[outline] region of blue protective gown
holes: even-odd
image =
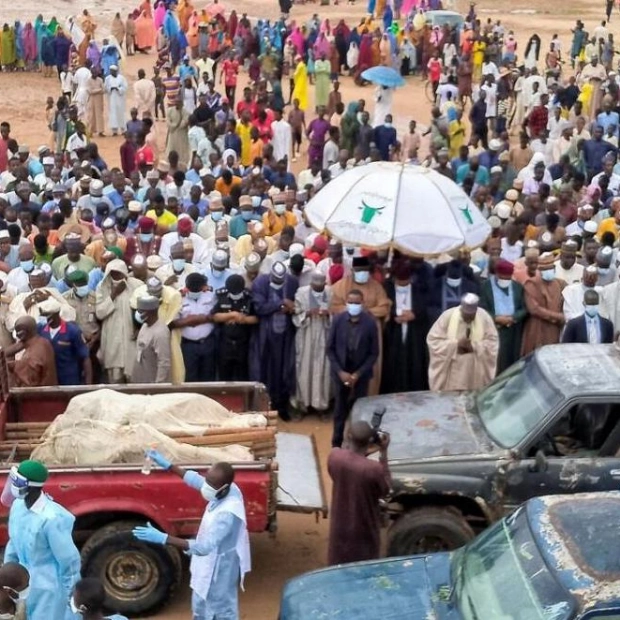
[[[8,525],[9,537],[4,558],[4,562],[19,562],[30,572],[30,593],[26,602],[28,620],[73,620],[77,617],[70,610],[69,601],[75,585],[80,579],[80,555],[72,539],[72,530],[75,519],[73,515],[45,494],[41,495],[29,510],[23,499],[16,499],[10,509]]]
[[[197,539],[189,541],[188,555],[205,556],[214,552],[218,553],[217,567],[212,577],[206,598],[202,598],[194,589],[192,593],[192,608],[193,620],[239,620],[238,599],[238,591],[241,568],[236,546],[241,529],[247,526],[231,512],[221,511],[216,516],[206,532],[199,532]],[[183,478],[187,485],[199,490],[206,480],[196,472],[188,471]],[[233,484],[227,497],[243,500],[239,488]],[[212,511],[228,498],[211,501],[207,507],[207,512]],[[192,580],[197,576],[192,565],[190,569]]]

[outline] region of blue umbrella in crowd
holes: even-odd
[[[398,71],[390,67],[384,66],[376,66],[365,70],[361,74],[362,78],[370,82],[389,88],[396,88],[404,85],[405,81]]]

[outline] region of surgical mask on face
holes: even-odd
[[[241,216],[244,221],[250,221],[252,217],[252,213],[251,211],[243,210],[245,211],[241,211]]]
[[[598,273],[601,275],[606,275],[610,272],[610,268],[608,268],[598,267]]]
[[[252,204],[253,208],[257,208],[260,207],[261,203],[261,197],[259,196],[253,196],[252,199]]]
[[[34,262],[31,258],[30,260],[20,261],[20,267],[24,270],[22,271],[28,272],[32,271],[34,267]]]
[[[358,303],[347,303],[346,305],[348,314],[353,317],[359,316],[362,310],[362,305]]]
[[[88,285],[83,285],[75,288],[76,295],[81,298],[82,298],[86,297],[89,293],[89,289]]]
[[[211,487],[208,483],[204,483],[201,488],[201,494],[206,501],[210,502],[216,499],[217,490]]]
[[[240,293],[236,294],[228,293],[230,299],[234,300],[235,301],[239,300],[244,296],[244,292],[243,291]]]
[[[139,237],[141,242],[146,243],[150,242],[153,238],[153,233],[139,233]]]
[[[185,259],[172,259],[172,263],[173,269],[176,272],[182,272],[185,266]]]
[[[390,122],[385,122],[384,125],[386,128],[390,128],[392,127],[392,123]]]
[[[451,287],[453,288],[457,288],[461,285],[462,279],[463,278],[446,278],[446,284]]]
[[[511,281],[512,280],[504,279],[498,279],[497,282],[498,287],[502,288],[503,289],[508,289],[510,285]]]
[[[356,284],[365,284],[369,281],[370,273],[369,271],[354,271],[353,274],[353,278]]]
[[[586,305],[585,308],[585,314],[589,316],[590,317],[594,317],[598,315],[599,311],[599,305],[597,304],[595,305]]]
[[[6,591],[9,597],[15,603],[26,601],[28,597],[30,590],[30,586],[28,586],[21,591],[17,591],[12,588],[5,586],[3,589]],[[0,615],[0,620],[3,616]]]
[[[271,281],[270,283],[270,287],[275,290],[279,290],[283,288],[284,283],[278,283]]]
[[[546,269],[548,270],[541,271],[541,276],[543,280],[549,282],[554,280],[556,275],[554,270],[552,269]]]
[[[144,323],[144,319],[141,314],[137,309],[134,313],[134,317],[137,323],[141,325]]]
[[[211,213],[211,217],[214,222],[217,222],[221,220],[223,216],[223,213],[220,211],[214,211],[212,212]]]
[[[73,595],[72,595],[70,599],[69,604],[71,610],[73,614],[81,615],[85,612],[85,607],[83,606],[78,607],[75,602]]]
[[[279,204],[274,206],[274,210],[277,215],[282,215],[284,214],[286,210],[286,206],[282,204]]]
[[[201,291],[196,292],[190,291],[187,292],[187,297],[192,300],[196,301],[201,298],[200,297],[202,293]]]

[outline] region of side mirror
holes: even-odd
[[[534,463],[529,467],[529,471],[535,473],[543,473],[547,471],[548,467],[548,461],[546,456],[543,451],[539,449],[536,453],[534,459]]]

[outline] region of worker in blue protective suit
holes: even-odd
[[[128,620],[125,616],[114,614],[105,617],[103,610],[105,602],[105,590],[101,581],[95,578],[86,578],[77,582],[70,600],[70,607],[73,612],[80,615],[83,620]]]
[[[75,584],[80,578],[80,555],[72,539],[72,530],[75,519],[71,513],[55,502],[43,492],[42,488],[48,477],[48,470],[41,462],[28,460],[12,468],[10,474],[11,494],[15,497],[10,509],[8,524],[9,540],[6,547],[4,562],[17,562],[26,568],[30,575],[30,588],[26,606],[28,620],[72,620],[76,618],[69,606],[69,600]]]
[[[195,540],[187,540],[170,536],[158,530],[151,525],[136,527],[133,531],[134,536],[140,540],[154,544],[171,545],[184,551],[192,557],[190,564],[193,620],[239,620],[238,589],[240,582],[242,589],[244,576],[250,569],[250,550],[243,496],[234,481],[234,470],[229,463],[218,463],[212,466],[204,477],[191,470],[186,471],[174,465],[156,450],[148,450],[147,455],[157,465],[180,476],[188,486],[197,490],[208,503]]]

